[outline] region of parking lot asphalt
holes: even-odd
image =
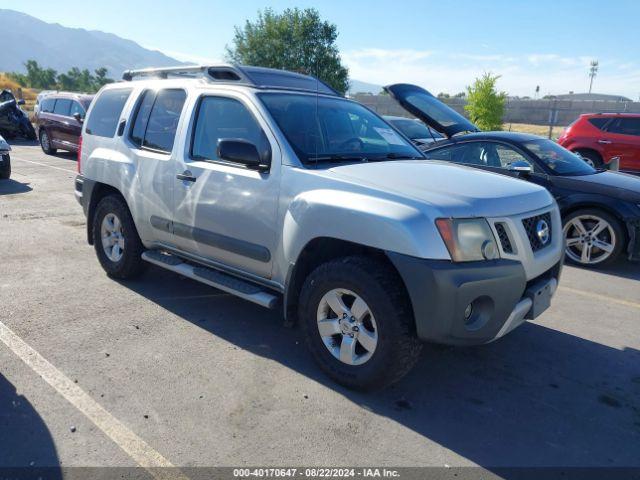
[[[485,466],[640,466],[640,265],[622,262],[607,271],[591,271],[567,266],[551,309],[538,320],[526,324],[495,343],[469,348],[427,346],[417,367],[398,384],[380,393],[358,394],[331,383],[314,365],[297,329],[284,328],[279,312],[273,312],[151,266],[139,280],[119,282],[106,277],[86,240],[84,216],[73,195],[76,162],[73,155],[45,156],[37,145],[14,145],[12,179],[0,182],[0,466],[133,466],[138,464],[188,466],[303,466]]]

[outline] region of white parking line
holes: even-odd
[[[640,309],[640,303],[625,300],[610,296],[587,291],[576,289],[569,287],[564,286],[560,286],[559,289],[565,291],[576,294],[596,299],[630,307]]]
[[[41,377],[69,402],[80,411],[111,439],[135,461],[149,472],[155,479],[188,479],[165,458],[116,418],[108,412],[77,385],[26,343],[8,327],[0,321],[0,340],[37,374]]]
[[[30,160],[27,160],[20,158],[13,157],[11,160],[12,162],[16,160],[19,161],[35,164],[67,172],[73,173],[77,173],[76,170],[72,170],[59,167],[43,163]]]

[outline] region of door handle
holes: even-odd
[[[609,144],[613,143],[609,140],[604,140],[602,139],[597,141],[599,142],[597,143],[602,144]]]
[[[191,172],[189,170],[185,170],[182,174],[177,174],[177,179],[185,181],[194,182],[197,180],[197,177],[193,176]]]

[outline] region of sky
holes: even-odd
[[[314,2],[275,0],[264,2],[249,0],[226,1],[210,0],[114,0],[96,2],[84,0],[0,0],[0,7],[21,11],[51,23],[109,32],[135,41],[145,47],[159,50],[180,60],[202,63],[223,60],[225,47],[233,38],[234,28],[255,17],[258,10],[267,6],[279,11],[289,7],[316,7],[323,18],[338,26],[338,45],[344,64],[350,69],[350,78],[381,85],[400,82],[419,84],[434,93],[445,92],[452,94],[462,91],[485,71],[500,75],[498,87],[512,95],[534,97],[536,86],[540,85],[540,95],[589,91],[588,69],[591,60],[599,60],[599,72],[594,81],[593,92],[625,95],[635,100],[640,99],[640,0],[555,0],[483,0],[479,1],[405,0],[318,0]]]

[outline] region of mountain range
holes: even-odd
[[[54,69],[63,73],[73,67],[86,68],[93,72],[97,68],[104,67],[108,69],[107,76],[117,79],[121,78],[123,71],[133,68],[142,68],[152,66],[174,66],[183,63],[158,51],[147,49],[134,42],[109,33],[79,28],[70,28],[55,24],[48,23],[26,14],[12,10],[0,9],[0,71],[25,71],[24,63],[31,59],[36,60],[41,66]]]
[[[12,10],[0,8],[0,72],[25,72],[25,62],[32,59],[37,61],[42,67],[55,69],[60,73],[75,67],[92,71],[101,67],[107,68],[107,76],[119,80],[125,70],[137,68],[175,66],[183,63],[159,51],[145,48],[131,40],[125,39],[113,34],[100,31],[66,27],[56,23],[48,23],[27,14]],[[349,91],[353,93],[380,93],[381,86],[352,79]]]

